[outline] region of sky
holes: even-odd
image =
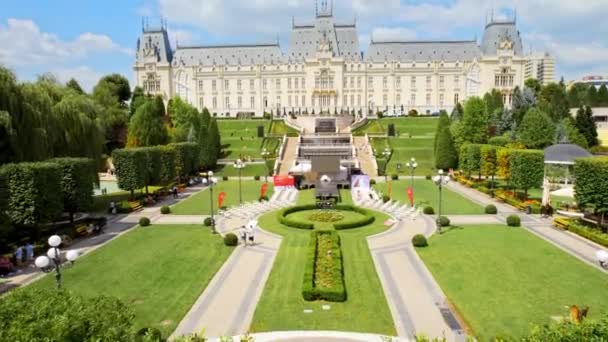
[[[141,35],[143,17],[150,27],[159,27],[163,17],[166,21],[172,45],[195,45],[274,42],[278,39],[286,52],[293,17],[297,24],[313,21],[315,10],[315,0],[93,0],[2,0],[0,7],[0,64],[13,70],[21,80],[32,80],[42,73],[51,72],[63,83],[73,77],[89,92],[102,75],[117,72],[133,80],[132,67],[137,39]],[[426,0],[334,0],[334,13],[337,23],[351,23],[356,20],[361,50],[365,50],[372,36],[374,40],[457,40],[481,38],[487,18],[503,19],[516,17],[526,52],[549,52],[556,58],[557,78],[563,77],[567,82],[588,75],[608,75],[608,25],[604,22],[608,15],[608,0]]]

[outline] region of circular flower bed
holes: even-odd
[[[340,221],[344,219],[344,215],[339,212],[340,211],[330,210],[316,210],[311,213],[307,218],[312,221],[321,222],[335,222]]]

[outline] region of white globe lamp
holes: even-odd
[[[50,260],[48,257],[44,256],[40,256],[35,259],[35,263],[36,267],[43,269],[49,266],[50,262]]]
[[[58,247],[61,243],[61,237],[57,235],[52,235],[48,240],[48,244],[52,247]]]

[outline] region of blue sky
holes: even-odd
[[[159,26],[161,16],[167,19],[172,43],[178,40],[180,45],[193,44],[249,43],[275,41],[278,35],[283,47],[287,46],[292,17],[299,23],[310,21],[314,17],[315,0],[116,0],[94,1],[59,0],[47,1],[21,0],[4,0],[0,14],[0,63],[14,70],[20,79],[32,79],[42,72],[52,72],[62,81],[75,77],[89,90],[103,74],[117,72],[132,78],[131,68],[136,41],[141,31],[142,17],[147,17],[150,26]],[[334,14],[338,22],[352,22],[356,17],[361,48],[365,49],[372,35],[376,40],[391,39],[405,40],[428,39],[471,39],[481,37],[486,18],[493,12],[495,18],[512,17],[516,8],[518,27],[521,32],[526,50],[548,51],[556,57],[558,74],[568,80],[591,74],[608,75],[608,25],[602,25],[608,15],[607,0],[587,0],[582,6],[579,1],[515,0],[432,0],[428,1],[382,0],[336,0],[334,4]]]

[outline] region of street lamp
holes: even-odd
[[[262,158],[263,157],[266,168],[265,178],[265,182],[267,182],[267,177],[269,173],[269,170],[267,162],[267,158],[269,157],[270,153],[266,148],[264,148],[261,153]]]
[[[446,175],[444,175],[443,169],[439,169],[438,172],[438,176],[437,174],[434,178],[433,176],[433,181],[439,188],[439,197],[438,214],[436,222],[438,231],[441,235],[441,223],[440,221],[442,209],[442,187],[448,183],[450,178]]]
[[[245,167],[245,163],[240,159],[239,159],[235,161],[233,166],[238,170],[239,186],[239,204],[242,205],[242,189],[241,174],[241,170]]]
[[[60,236],[56,235],[52,235],[48,240],[49,248],[45,256],[40,256],[35,259],[35,265],[39,268],[44,272],[50,272],[54,270],[56,272],[55,277],[58,290],[61,289],[61,273],[60,269],[61,265],[61,252],[59,248],[62,241]],[[72,263],[77,259],[79,255],[77,251],[71,250],[66,253],[66,259]]]
[[[210,200],[211,218],[211,222],[212,232],[216,234],[214,215],[213,194],[213,187],[218,181],[216,177],[213,177],[213,173],[212,171],[208,171],[202,181],[203,183],[204,184],[209,186],[210,194]]]
[[[413,192],[414,186],[414,172],[418,165],[415,159],[415,158],[412,157],[410,161],[406,163],[406,167],[410,168],[411,172],[411,188]]]
[[[386,161],[384,170],[385,176],[385,183],[388,183],[387,173],[388,165],[388,159],[390,156],[392,152],[391,151],[387,146],[382,153]]]

